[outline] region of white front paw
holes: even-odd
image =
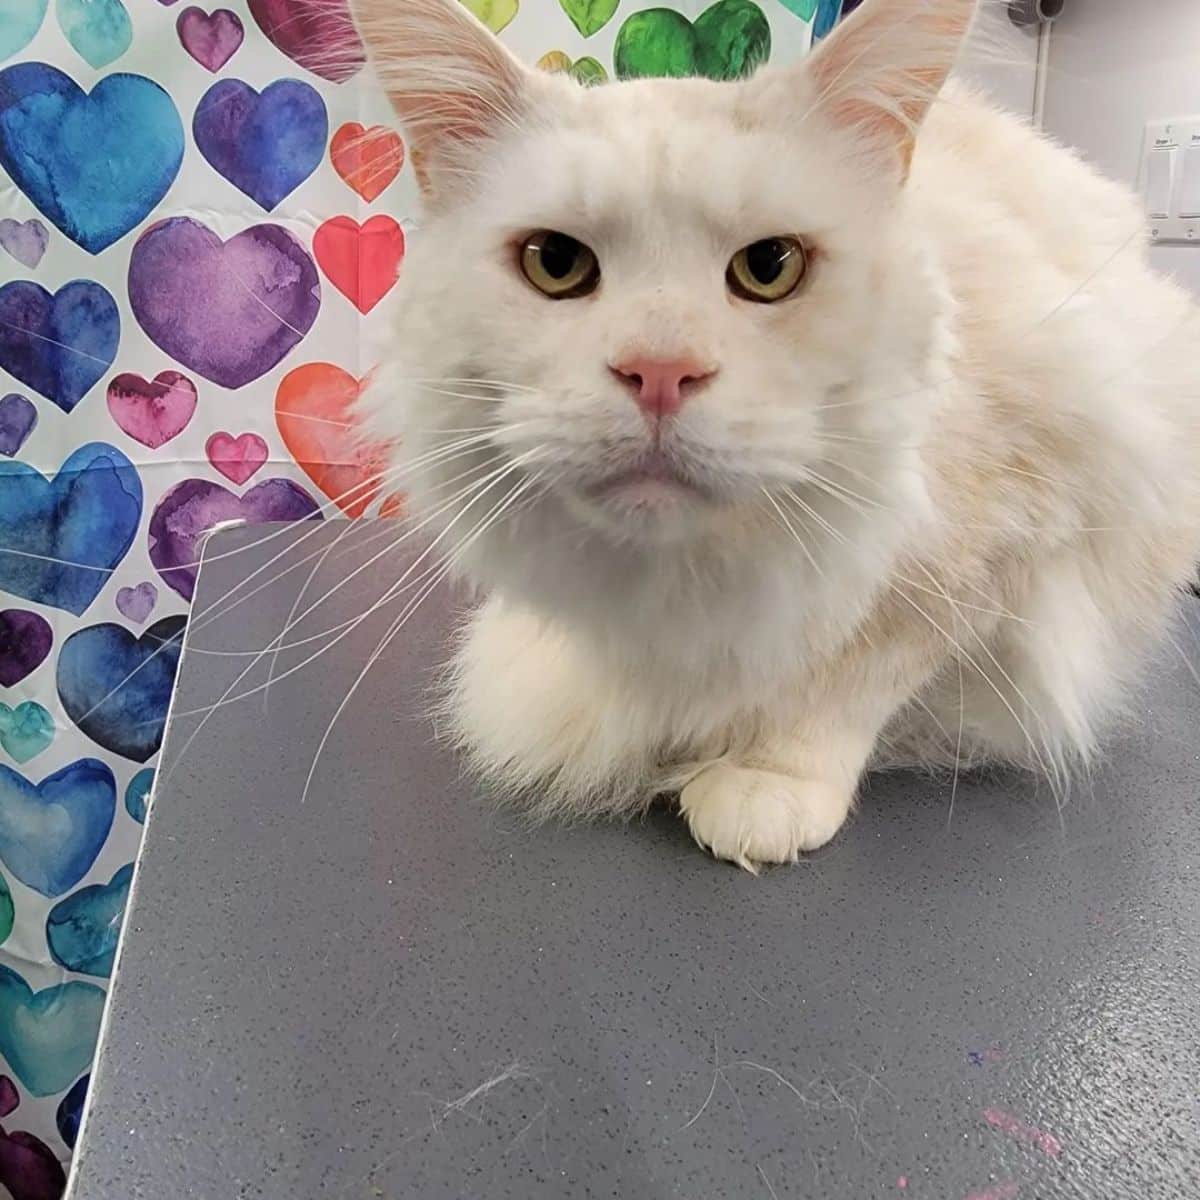
[[[816,849],[829,841],[844,823],[852,800],[851,790],[833,784],[757,769],[740,767],[723,761],[706,768],[681,790],[680,807],[696,840],[716,857],[732,861],[753,873],[757,864],[795,862],[800,852]]]

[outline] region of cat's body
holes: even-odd
[[[699,841],[743,865],[786,860],[829,839],[844,821],[866,763],[1013,760],[1056,777],[1089,754],[1146,646],[1160,635],[1200,550],[1200,369],[1186,350],[1200,323],[1188,298],[1145,266],[1141,215],[1131,196],[959,86],[947,85],[912,143],[911,129],[940,85],[974,5],[967,0],[873,0],[806,66],[736,84],[649,80],[582,93],[564,80],[526,77],[499,51],[436,0],[395,0],[395,9],[363,24],[398,106],[425,139],[433,215],[407,263],[398,360],[369,400],[372,430],[399,441],[412,466],[411,501],[486,595],[459,647],[450,714],[473,763],[493,780],[563,814],[627,813],[672,790]],[[597,254],[601,284],[589,295],[552,302],[521,280],[505,250],[513,238],[536,229],[564,230]],[[809,255],[804,285],[777,303],[747,303],[725,288],[724,265],[740,246],[784,233],[801,238]],[[691,362],[679,406],[653,412],[626,385],[631,361]],[[433,31],[420,67],[386,62],[390,20]],[[472,94],[488,103],[463,123]]]

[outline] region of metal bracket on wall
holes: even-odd
[[[1062,15],[1067,0],[1009,0],[1008,11],[1010,19],[1014,24],[1022,27],[1055,20]]]

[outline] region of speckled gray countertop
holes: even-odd
[[[337,1200],[717,1197],[982,1200],[1200,1197],[1200,692],[1178,655],[1169,651],[1137,711],[1138,727],[1115,738],[1107,764],[1077,784],[1061,818],[1050,795],[1017,778],[963,779],[948,822],[949,784],[916,777],[873,780],[860,813],[832,846],[799,865],[754,878],[705,858],[667,813],[627,827],[526,830],[513,814],[495,814],[459,779],[452,756],[433,745],[423,705],[447,628],[448,599],[436,596],[416,613],[347,706],[301,799],[313,754],[334,710],[404,601],[388,603],[353,628],[334,629],[369,608],[398,570],[399,550],[350,575],[391,540],[389,525],[365,524],[232,532],[213,540],[201,583],[72,1188],[71,1200]],[[270,689],[218,708],[193,740],[200,716],[283,625],[304,586],[300,610],[340,584],[291,636]],[[269,655],[230,694],[264,681]]]

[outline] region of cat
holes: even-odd
[[[838,833],[869,768],[1011,762],[1046,774],[1058,786],[1090,759],[1146,652],[1163,636],[1200,552],[1200,355],[1194,354],[1197,310],[1185,293],[1146,266],[1143,216],[1133,196],[950,76],[974,16],[975,0],[867,0],[803,61],[731,81],[643,78],[592,86],[523,65],[455,0],[357,0],[356,19],[373,65],[406,131],[425,216],[402,271],[394,339],[362,412],[368,436],[390,443],[414,519],[432,534],[438,559],[481,592],[455,652],[447,709],[453,733],[478,773],[543,816],[631,815],[669,794],[702,847],[747,869],[794,860]]]

